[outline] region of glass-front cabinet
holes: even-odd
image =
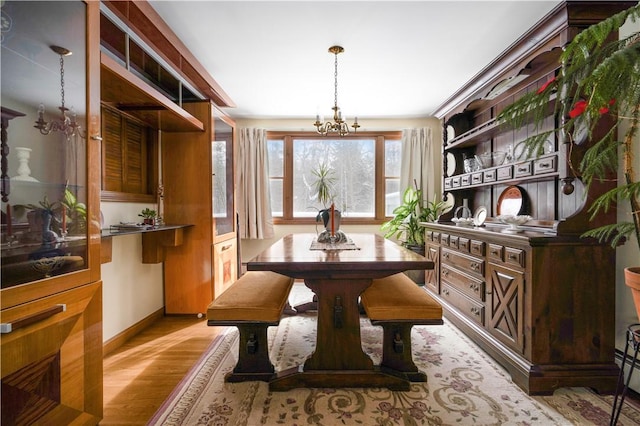
[[[42,424],[97,423],[102,415],[102,305],[99,263],[99,169],[96,165],[99,157],[99,36],[99,3],[77,1],[5,1],[1,2],[1,109],[2,113],[0,274],[1,290],[0,330],[2,389],[2,424]]]

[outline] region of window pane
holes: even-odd
[[[267,143],[268,167],[268,171],[270,178],[270,198],[272,214],[272,217],[283,217],[284,215],[283,179],[284,175],[284,140],[268,140]]]
[[[268,161],[269,177],[282,177],[284,174],[284,140],[268,140],[267,146],[268,150]]]
[[[400,173],[401,157],[402,151],[401,149],[402,145],[400,140],[385,140],[385,176],[390,177],[399,177]]]
[[[371,139],[327,139],[323,140],[311,139],[294,139],[293,145],[293,217],[315,217],[319,209],[330,207],[321,205],[317,200],[313,184],[316,179],[312,171],[322,164],[329,166],[332,170],[331,176],[334,180],[333,196],[336,207],[342,211],[345,217],[375,217],[375,141]]]
[[[385,216],[393,216],[393,210],[400,205],[400,198],[402,194],[400,194],[399,183],[399,179],[395,178],[389,178],[385,180]]]
[[[272,215],[274,217],[283,217],[283,179],[269,179],[270,188],[270,192]]]

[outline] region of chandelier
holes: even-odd
[[[40,104],[38,110],[38,119],[35,123],[34,127],[38,129],[42,135],[47,135],[53,132],[61,132],[65,134],[68,139],[76,135],[86,137],[82,134],[80,125],[76,122],[76,115],[73,110],[65,107],[64,72],[64,57],[72,54],[71,50],[58,46],[50,46],[51,49],[60,56],[60,74],[61,96],[61,105],[57,108],[62,112],[58,120],[53,120],[48,122],[44,120],[44,116],[45,108],[43,103]]]
[[[320,116],[316,114],[316,120],[314,124],[318,133],[324,136],[332,133],[336,133],[340,136],[344,136],[349,134],[349,127],[343,117],[337,102],[338,84],[337,80],[338,72],[338,54],[344,52],[344,48],[340,46],[332,46],[327,50],[335,55],[334,82],[334,106],[332,107],[333,113],[333,122],[328,121],[324,122],[320,122]],[[351,126],[354,130],[355,133],[360,126],[357,121],[357,116]]]

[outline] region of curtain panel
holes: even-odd
[[[414,187],[414,181],[417,182],[418,188],[422,190],[423,196],[425,200],[434,200],[438,186],[436,179],[440,178],[434,174],[438,169],[435,162],[439,159],[439,152],[435,152],[431,128],[418,128],[416,129],[404,129],[402,135],[402,151],[400,185],[400,189],[401,195],[409,186]]]
[[[238,151],[239,151],[238,198],[239,228],[240,238],[247,239],[265,239],[274,237],[273,222],[270,201],[270,192],[268,168],[267,134],[265,129],[245,128],[240,131]]]

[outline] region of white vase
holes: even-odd
[[[29,166],[29,162],[30,156],[32,149],[24,147],[15,147],[17,158],[19,163],[17,170],[18,175],[13,177],[12,176],[12,180],[38,182],[38,180],[30,176],[31,170]]]

